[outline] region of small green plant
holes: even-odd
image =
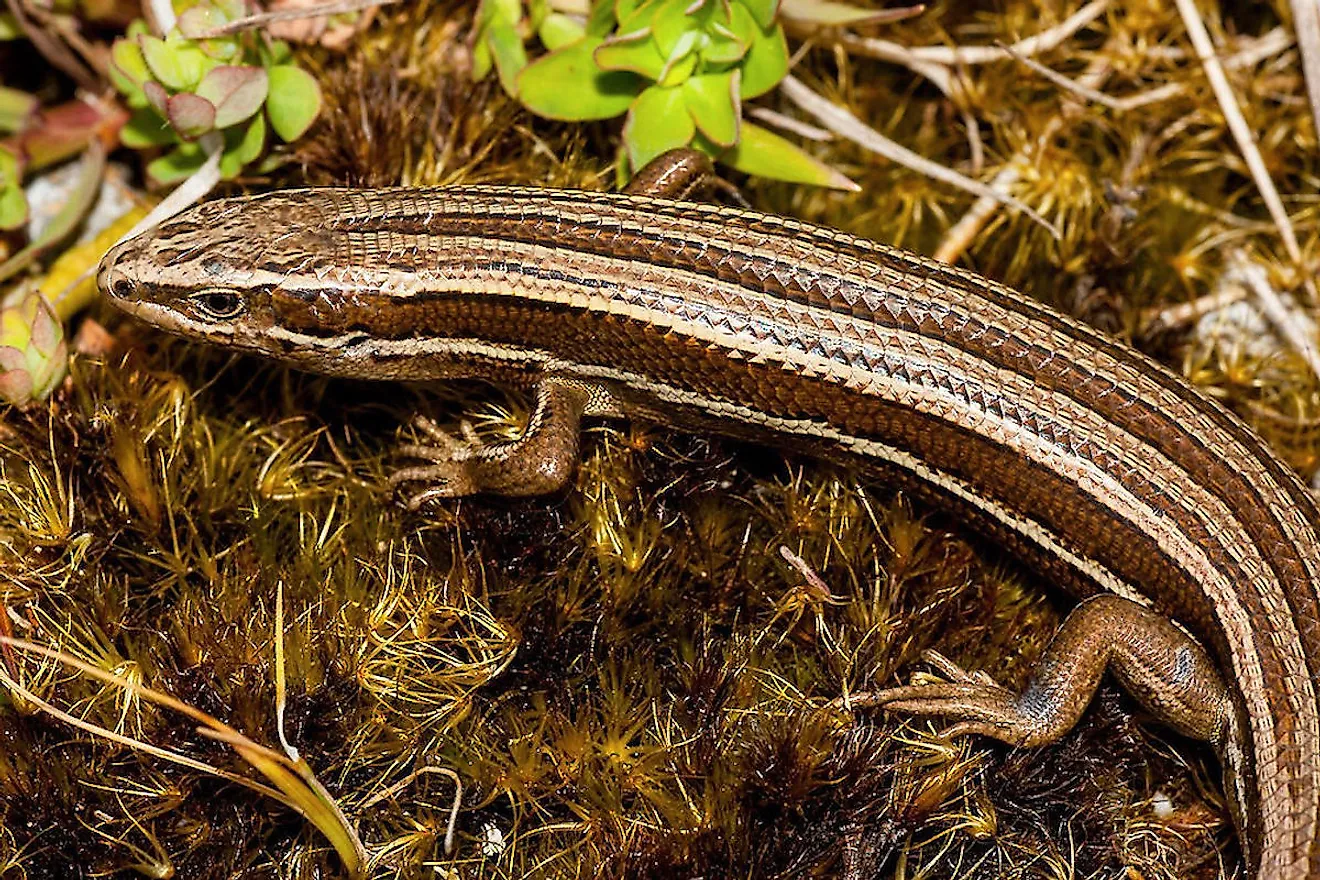
[[[732,168],[751,174],[818,185],[851,188],[851,182],[788,141],[743,119],[743,102],[767,93],[787,74],[789,54],[776,0],[597,0],[584,23],[555,9],[554,0],[533,1],[525,18],[520,0],[484,0],[480,9],[474,48],[474,76],[482,79],[494,66],[506,91],[538,115],[559,120],[598,120],[626,114],[619,171],[625,179],[653,158],[675,147],[693,146]],[[551,52],[528,64],[523,43],[534,32]]]
[[[320,111],[322,93],[313,77],[293,64],[287,43],[262,39],[251,31],[215,36],[215,30],[245,15],[243,0],[204,0],[184,10],[163,39],[150,35],[144,22],[136,20],[112,49],[111,78],[134,113],[120,135],[124,145],[133,148],[174,147],[148,164],[148,175],[159,184],[185,179],[203,165],[210,151],[207,139],[213,132],[222,138],[220,168],[222,176],[230,179],[263,154],[268,128],[286,142],[301,137]]]

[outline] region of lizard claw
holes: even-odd
[[[428,443],[400,445],[398,452],[406,457],[424,460],[426,464],[399,468],[389,476],[389,485],[395,488],[408,483],[422,484],[422,488],[406,496],[404,502],[409,510],[417,510],[431,501],[468,495],[480,491],[474,472],[474,460],[484,445],[470,422],[465,420],[460,425],[463,437],[457,437],[441,428],[432,420],[424,416],[417,416],[412,424],[429,439]]]

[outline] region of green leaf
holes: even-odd
[[[726,29],[719,32],[712,32],[707,35],[706,44],[701,53],[702,60],[707,64],[714,65],[734,64],[741,60],[748,52],[749,44],[739,39],[731,32]]]
[[[655,12],[665,0],[618,0],[614,5],[616,22],[619,33],[626,34],[648,28]]]
[[[184,138],[191,140],[201,136],[215,127],[216,107],[209,101],[192,93],[182,92],[170,97],[166,104],[166,114],[172,127]]]
[[[175,132],[160,114],[149,108],[142,108],[135,111],[128,121],[120,130],[120,140],[123,146],[133,149],[140,149],[177,142],[178,138]]]
[[[227,24],[229,20],[220,9],[212,5],[203,3],[187,9],[179,14],[176,21],[176,26],[181,35],[191,40],[201,39],[203,35],[221,26]]]
[[[273,66],[289,64],[292,60],[292,51],[287,41],[277,40],[260,45],[259,52],[262,66],[269,70]]]
[[[751,13],[760,29],[768,30],[774,22],[780,0],[735,0]],[[817,3],[821,0],[810,0],[811,3]]]
[[[682,86],[686,105],[696,126],[706,138],[721,147],[731,147],[738,141],[741,110],[738,94],[739,71],[735,69],[724,73],[708,74],[690,77]]]
[[[526,67],[517,78],[518,99],[531,111],[546,118],[577,121],[611,118],[625,112],[646,83],[635,75],[624,71],[600,71],[593,59],[593,53],[601,41],[591,37],[546,55]]]
[[[696,51],[691,51],[686,54],[675,57],[667,63],[658,80],[658,84],[662,86],[672,86],[681,84],[689,78],[695,70],[700,59]]]
[[[140,47],[146,65],[157,81],[174,91],[190,91],[195,88],[204,74],[213,64],[199,48],[172,34],[167,41],[151,36],[140,37]]]
[[[605,0],[596,0],[592,3],[591,10],[586,25],[586,33],[587,37],[604,38],[612,30],[617,22],[615,4]]]
[[[522,8],[520,0],[482,0],[478,15],[478,21],[483,25],[489,25],[493,23],[503,23],[509,25],[515,25],[522,19]]]
[[[719,162],[748,174],[786,181],[853,191],[861,189],[855,183],[834,169],[821,162],[786,140],[754,124],[743,121],[739,143],[731,149],[715,153]]]
[[[514,25],[494,24],[486,32],[486,41],[490,48],[501,85],[507,94],[517,98],[517,76],[527,65],[527,57],[522,39]]]
[[[272,128],[285,142],[291,142],[299,137],[308,129],[319,113],[322,101],[321,91],[315,79],[305,71],[293,65],[280,65],[268,69],[269,91],[266,103],[266,109]]]
[[[127,97],[130,107],[146,107],[146,99],[142,90],[143,84],[151,75],[137,41],[131,38],[115,40],[111,52],[111,60],[108,71],[112,83],[119,92]]]
[[[751,99],[766,93],[776,86],[788,72],[789,56],[787,44],[782,26],[776,25],[769,33],[763,34],[753,41],[742,64],[741,95],[742,99]]]
[[[729,7],[730,17],[716,26],[730,34],[741,43],[748,45],[752,42],[761,34],[763,29],[758,24],[754,16],[743,5],[735,3]]]
[[[28,208],[23,188],[15,182],[0,188],[0,230],[13,230],[19,228],[27,222]]]
[[[0,132],[11,133],[19,131],[28,125],[39,108],[39,101],[35,96],[20,90],[0,85]]]
[[[147,167],[148,176],[157,184],[167,184],[177,182],[190,176],[202,167],[206,159],[205,153],[194,143],[187,143],[152,161]]]
[[[477,40],[473,47],[472,72],[473,82],[481,82],[487,77],[493,68],[493,57],[488,41],[483,38]]]
[[[249,66],[219,66],[207,73],[196,89],[196,95],[211,102],[215,109],[214,128],[224,129],[250,118],[260,110],[268,95],[269,78],[264,68]]]
[[[538,35],[543,45],[551,51],[564,47],[582,38],[586,32],[584,26],[578,21],[570,16],[560,13],[550,13],[542,21],[538,29]]]
[[[703,30],[704,20],[709,15],[703,15],[699,20],[697,16],[687,14],[687,10],[691,5],[690,0],[663,0],[649,22],[649,28],[660,54],[666,58],[672,58],[677,51],[682,52],[687,50],[679,47],[680,41],[687,37],[690,44]]]
[[[818,26],[839,27],[884,21],[895,21],[910,14],[914,7],[903,9],[878,10],[861,8],[832,0],[783,0],[780,13],[782,18],[807,22]]]
[[[673,148],[684,146],[691,141],[696,130],[684,98],[684,90],[680,87],[667,88],[652,86],[643,91],[632,104],[623,133],[631,167],[638,170],[657,156]]]
[[[245,129],[234,127],[225,131],[225,146],[220,163],[221,176],[226,179],[231,179],[237,176],[243,169],[260,155],[265,143],[266,125],[264,115],[257,114]]]
[[[4,186],[16,184],[20,181],[21,173],[18,155],[12,149],[0,145],[0,186]]]
[[[609,38],[600,44],[595,50],[593,57],[596,66],[605,71],[627,71],[641,75],[651,80],[659,79],[666,65],[666,59],[660,53],[649,31],[639,31],[628,35]]]
[[[25,35],[22,29],[13,15],[7,12],[0,12],[0,41],[9,41],[23,38]]]

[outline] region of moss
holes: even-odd
[[[1058,597],[959,526],[845,470],[645,424],[593,426],[576,486],[559,497],[533,501],[465,500],[423,517],[403,512],[384,489],[393,448],[418,410],[446,422],[466,412],[484,432],[517,432],[528,403],[481,386],[416,389],[333,381],[189,347],[101,314],[118,332],[119,355],[79,362],[51,408],[6,413],[0,425],[0,626],[174,695],[267,744],[276,744],[274,654],[276,585],[283,585],[288,698],[283,729],[378,858],[379,876],[738,876],[1113,876],[1125,866],[1148,877],[1212,877],[1236,859],[1207,751],[1132,719],[1133,704],[1107,688],[1080,728],[1057,747],[1020,753],[980,741],[947,745],[927,726],[872,713],[853,720],[822,709],[835,696],[906,674],[928,646],[1018,683],[1058,622]],[[1170,52],[1186,43],[1168,4],[1133,3],[1041,60],[1074,79],[1103,66],[1106,91],[1128,96],[1171,82],[1185,87],[1170,98],[1125,112],[1077,102],[1013,63],[973,68],[966,101],[981,123],[986,179],[1014,156],[1024,157],[1014,193],[1061,228],[1058,241],[1022,215],[999,210],[963,262],[1141,343],[1242,413],[1309,476],[1318,466],[1316,381],[1289,352],[1262,359],[1191,348],[1180,333],[1150,336],[1150,312],[1209,292],[1230,244],[1246,246],[1284,280],[1290,271],[1199,68]],[[193,878],[342,876],[339,857],[302,817],[249,790],[82,733],[12,700],[0,707],[0,877],[36,878],[160,871]],[[328,111],[274,184],[429,184],[501,181],[606,188],[615,126],[562,126],[527,117],[495,87],[465,82],[466,4],[436,0],[390,10],[343,55],[303,53],[324,84]],[[752,203],[930,253],[973,200],[836,140],[816,149],[863,186],[854,196],[741,179]],[[897,140],[950,167],[974,170],[961,109],[906,70],[830,51],[824,35],[795,72]],[[252,769],[178,715],[11,652],[0,656],[10,673],[73,714],[243,775]],[[1296,56],[1283,54],[1231,75],[1281,192],[1309,192],[1320,156],[1301,92]],[[910,45],[1004,41],[1040,30],[1077,7],[1007,1],[976,6],[942,3],[883,35]],[[455,855],[443,852],[453,782],[428,772],[374,804],[372,797],[423,767],[452,768],[465,785]],[[1284,14],[1281,1],[1211,23],[1220,35],[1267,33]],[[1292,204],[1304,251],[1315,250],[1314,206]],[[780,557],[786,545],[826,584],[824,593]],[[1151,802],[1167,796],[1175,813],[1156,822]]]

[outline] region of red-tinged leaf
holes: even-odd
[[[215,108],[214,128],[223,129],[250,118],[260,110],[267,97],[269,89],[269,78],[264,68],[249,66],[220,66],[208,72],[196,89],[196,95],[209,101]]]
[[[51,166],[81,153],[93,139],[99,139],[108,149],[116,146],[119,130],[128,118],[127,112],[113,101],[93,104],[77,98],[43,111],[32,126],[20,135],[19,144],[33,169]]]
[[[143,88],[144,93],[147,98],[150,105],[159,113],[163,116],[166,115],[166,107],[169,97],[168,91],[159,83],[153,80],[149,80],[144,83]]]
[[[216,108],[211,102],[194,94],[183,92],[170,97],[167,103],[167,117],[172,127],[184,138],[192,140],[215,128]]]

